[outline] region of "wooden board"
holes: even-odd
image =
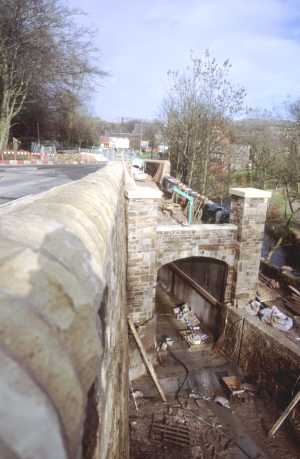
[[[291,311],[296,315],[299,316],[300,314],[300,304],[298,304],[292,301],[288,298],[283,298],[283,302],[285,307]]]
[[[282,414],[278,419],[270,430],[268,434],[270,437],[274,436],[277,431],[291,412],[293,410],[300,400],[300,391],[299,391],[287,407]]]
[[[145,349],[133,322],[129,317],[128,319],[128,323],[131,331],[134,337],[139,350],[141,354],[147,369],[149,372],[152,379],[161,398],[164,402],[167,402],[167,400],[163,390],[160,384],[157,376],[151,361],[149,360]]]

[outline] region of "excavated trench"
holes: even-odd
[[[215,344],[220,334],[220,323],[225,317],[218,309],[218,302],[222,300],[226,282],[226,278],[222,269],[215,273],[214,282],[206,284],[209,288],[204,297],[183,277],[175,278],[166,268],[160,271],[156,300],[156,361],[156,372],[167,399],[167,403],[162,402],[151,378],[146,375],[132,381],[129,411],[130,415],[130,455],[131,459],[150,458],[203,458],[207,459],[220,458],[243,458],[296,459],[300,457],[299,442],[286,422],[272,439],[268,435],[268,431],[281,413],[275,401],[238,366],[239,351],[235,352],[228,356],[223,353],[222,339]],[[182,321],[177,320],[174,314],[174,307],[185,300],[192,304],[200,321],[203,330],[212,340],[190,348],[182,338]],[[231,390],[224,382],[230,376],[240,383],[240,390]],[[217,302],[214,306],[210,294]],[[160,346],[167,341],[168,345]]]

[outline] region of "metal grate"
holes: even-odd
[[[160,443],[166,443],[173,444],[177,446],[186,447],[191,447],[191,438],[190,431],[188,427],[184,425],[174,424],[165,424],[153,421],[151,428],[150,437],[152,441]]]

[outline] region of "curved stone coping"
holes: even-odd
[[[1,399],[6,398],[1,408],[3,416],[6,412],[9,423],[0,420],[0,445],[1,459],[10,457],[40,459],[76,458],[80,448],[87,394],[95,379],[102,355],[102,329],[98,314],[106,282],[106,267],[110,257],[111,238],[114,231],[119,199],[123,199],[124,173],[121,163],[114,163],[78,181],[54,188],[47,192],[17,203],[0,214],[0,368],[1,378],[0,389]]]

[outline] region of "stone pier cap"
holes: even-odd
[[[126,190],[125,195],[128,199],[161,199],[162,197],[162,193],[157,187],[155,188],[149,187],[137,186],[130,188],[130,187]]]
[[[234,188],[230,188],[230,195],[232,195],[240,197],[247,199],[247,198],[254,199],[267,199],[271,198],[272,195],[272,191],[268,191],[251,187],[241,188],[243,187],[232,187]]]

